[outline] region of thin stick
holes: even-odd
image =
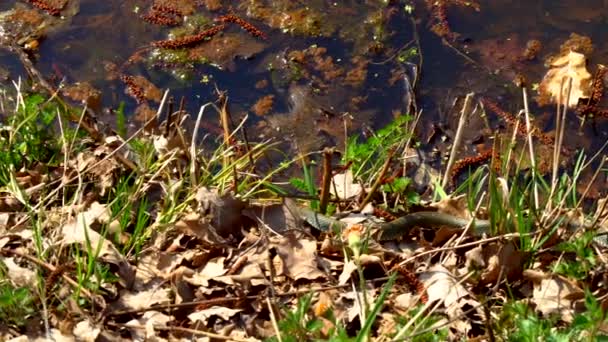
[[[226,147],[230,146],[231,131],[230,128],[230,119],[229,114],[227,109],[227,105],[228,99],[224,95],[221,100],[220,118],[223,129],[224,143]],[[230,164],[230,159],[231,159],[229,155],[224,155],[224,167]]]
[[[334,152],[334,148],[326,148],[323,152],[323,171],[321,191],[320,198],[319,210],[321,214],[326,214],[328,204],[330,197],[330,190],[332,175],[332,157]]]
[[[468,119],[470,112],[470,106],[471,100],[475,93],[471,93],[467,94],[465,98],[458,125],[448,162],[441,185],[443,189],[446,187],[450,178],[451,170],[453,166],[456,159],[456,154],[460,146],[463,134],[464,127]]]
[[[211,332],[193,329],[180,327],[162,326],[154,325],[153,328],[158,331],[178,332],[196,335],[200,335],[212,338],[226,341],[245,342],[250,342],[254,340],[250,339],[243,339],[227,336],[216,334]],[[144,325],[129,324],[121,323],[108,322],[108,325],[117,328],[148,330],[148,326]]]
[[[523,98],[525,115],[525,120],[527,132],[528,145],[530,157],[530,163],[532,170],[533,183],[534,205],[535,205],[534,210],[535,211],[539,209],[539,200],[537,179],[537,173],[533,142],[532,135],[532,129],[530,121],[530,115],[528,103],[527,92],[525,85],[522,89]]]
[[[277,321],[272,304],[269,297],[266,297],[266,300],[268,308],[270,315],[271,322],[274,330],[275,330],[275,335],[279,342],[282,342],[282,336],[281,336]]]

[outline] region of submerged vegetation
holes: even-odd
[[[104,81],[112,84],[107,95],[122,102],[106,106],[104,93],[54,62],[51,76],[41,72],[40,41],[66,29],[79,13],[80,0],[21,2],[0,15],[0,46],[18,60],[31,79],[3,83],[0,95],[0,338],[100,340],[368,341],[543,340],[586,341],[606,339],[608,296],[605,262],[608,243],[605,142],[590,139],[605,116],[604,81],[606,69],[592,59],[595,47],[589,37],[574,33],[558,45],[541,43],[534,35],[474,41],[458,32],[456,16],[476,15],[483,10],[476,2],[455,0],[354,2],[238,1],[228,9],[218,1],[152,0],[128,9],[128,19],[139,23],[136,48],[128,44],[123,60],[103,63]],[[438,43],[473,66],[476,77],[494,80],[476,84],[464,67],[465,91],[420,90],[426,66],[422,38],[426,31]],[[224,90],[222,78],[236,71],[239,89]],[[445,104],[430,107],[422,93],[436,91]],[[286,37],[298,43],[277,49],[272,45]],[[196,88],[191,98],[172,88]],[[438,120],[426,113],[437,108]],[[90,21],[108,23],[102,15]],[[243,65],[254,75],[241,75]],[[123,89],[129,99],[112,92]],[[327,40],[336,36],[338,47]]]

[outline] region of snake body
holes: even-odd
[[[378,232],[377,240],[382,241],[386,241],[396,239],[405,235],[415,227],[428,227],[445,226],[453,228],[464,228],[469,222],[469,220],[457,217],[449,214],[430,211],[422,211],[408,214],[389,222],[377,224]],[[300,212],[303,219],[314,228],[320,231],[327,232],[337,229],[341,230],[347,227],[347,223],[335,219],[321,214],[307,208],[300,208]],[[490,220],[475,219],[471,228],[474,235],[481,235],[490,231]]]
[[[389,222],[373,224],[377,229],[376,239],[381,242],[396,239],[408,234],[415,227],[437,227],[441,226],[453,228],[463,228],[469,224],[469,220],[454,216],[449,214],[432,211],[423,211],[419,212],[411,213]],[[337,230],[342,230],[347,227],[347,223],[338,220],[321,214],[307,208],[300,208],[299,211],[303,220],[319,231],[327,232]],[[475,236],[479,236],[490,233],[491,223],[489,220],[475,219],[472,223],[470,232]],[[608,235],[601,233],[593,239],[601,246],[608,247]],[[581,228],[579,223],[568,221],[567,225],[571,229]],[[584,229],[592,229],[592,227],[585,226]]]

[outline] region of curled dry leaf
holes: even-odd
[[[205,219],[201,218],[199,214],[195,213],[189,213],[175,224],[175,228],[179,231],[187,235],[194,236],[202,240],[209,245],[219,245],[228,243],[225,239],[218,235],[214,228]]]
[[[285,199],[284,204],[258,205],[254,205],[244,211],[244,214],[256,222],[260,222],[273,231],[281,234],[291,230],[302,229],[302,220],[299,215],[299,211],[297,205],[293,199]]]
[[[567,91],[566,86],[568,78],[572,78],[572,89],[568,104],[569,107],[576,107],[580,98],[589,98],[592,84],[592,76],[588,71],[586,67],[586,58],[583,54],[573,51],[569,51],[554,59],[550,65],[550,69],[544,77],[539,88],[539,104],[557,103],[560,97],[561,85],[563,80],[564,85],[561,97],[565,102],[567,95]]]
[[[438,212],[449,214],[458,217],[466,219],[471,219],[470,211],[468,209],[468,205],[466,195],[462,195],[455,197],[449,196],[437,202],[430,204],[430,207],[437,209]]]

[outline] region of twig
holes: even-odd
[[[224,143],[226,147],[230,146],[231,135],[230,124],[230,117],[227,108],[227,104],[228,100],[226,96],[222,95],[220,98],[220,119],[223,129]],[[231,159],[229,155],[224,155],[224,167],[230,164]]]
[[[253,340],[247,339],[243,339],[227,336],[216,334],[211,332],[180,327],[176,327],[160,326],[157,325],[153,326],[154,330],[160,331],[177,332],[186,333],[196,335],[200,335],[209,337],[213,339],[217,339],[226,341],[245,342],[250,342]],[[108,325],[116,328],[137,329],[145,330],[148,329],[148,326],[142,325],[119,323],[109,322]]]
[[[332,157],[334,152],[334,148],[326,148],[323,152],[323,171],[320,198],[319,210],[321,214],[326,214],[328,204],[330,197],[330,190],[332,175]]]
[[[277,338],[279,342],[282,342],[282,338],[278,325],[276,317],[274,312],[274,308],[271,302],[269,297],[267,297],[266,300],[269,312],[272,325],[275,332],[276,338]]]

